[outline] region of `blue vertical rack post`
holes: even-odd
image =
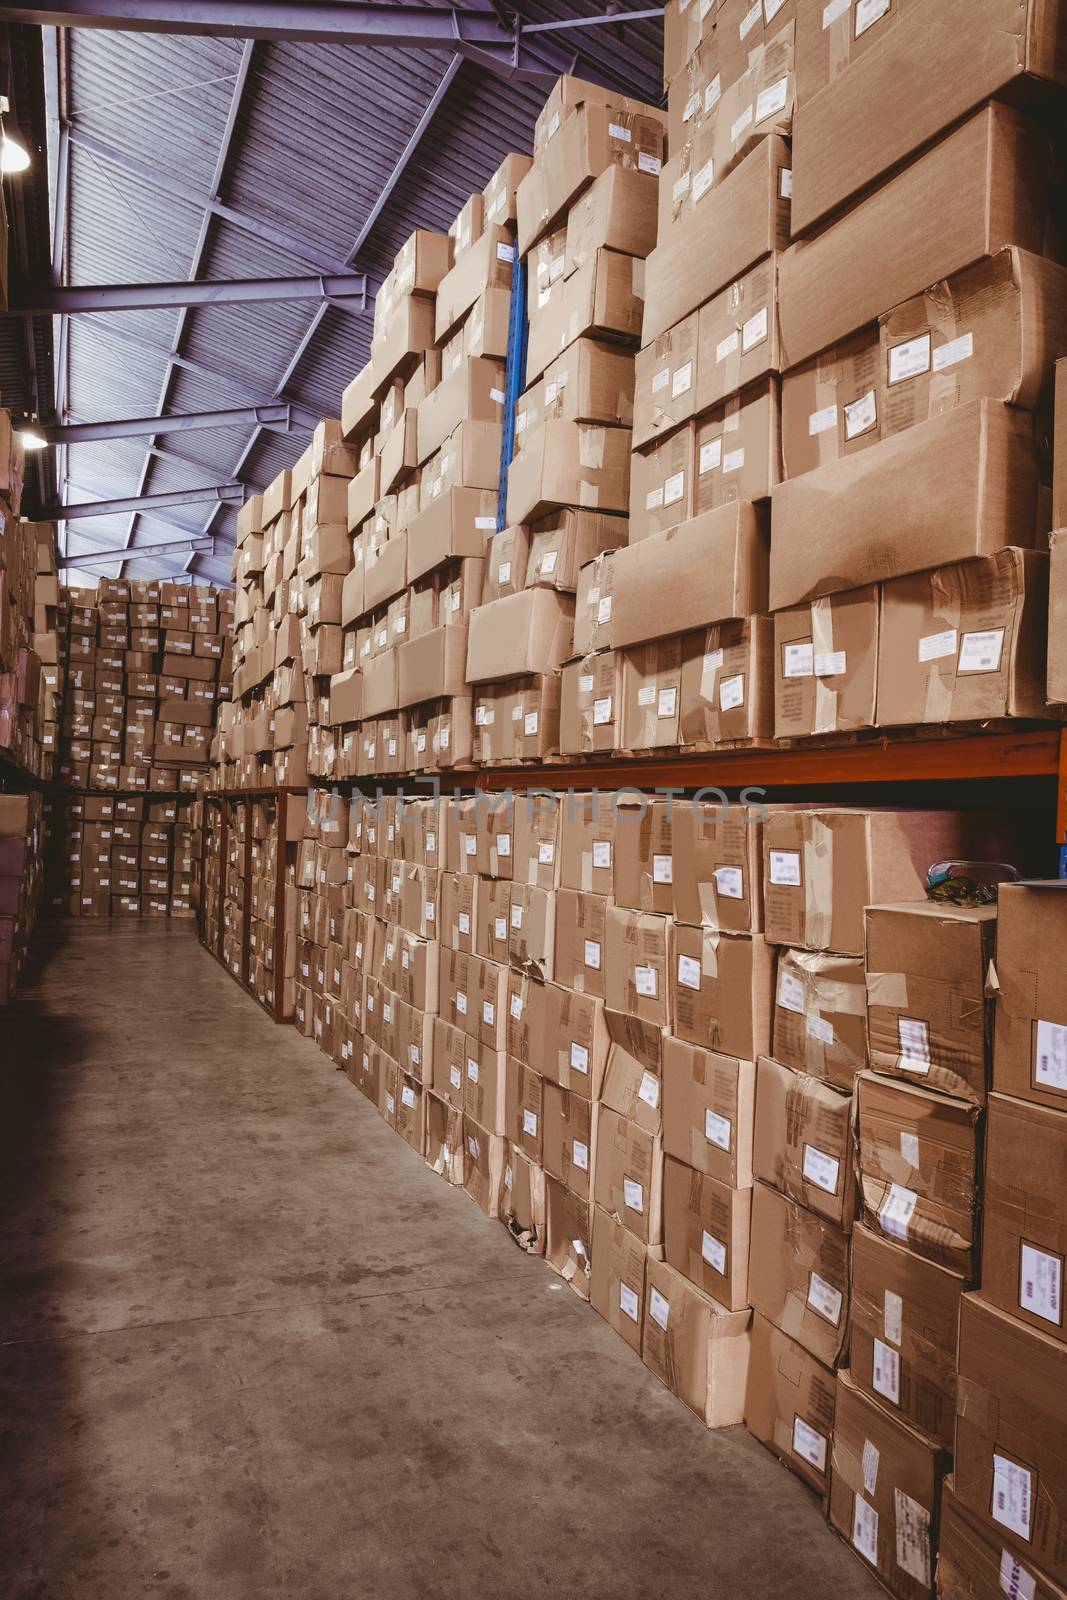
[[[516,406],[525,386],[525,376],[528,330],[525,262],[518,256],[516,247],[516,258],[514,262],[511,291],[505,383],[505,397],[496,530],[505,528],[509,469],[514,449]]]

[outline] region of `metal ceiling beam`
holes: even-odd
[[[191,282],[187,281],[122,285],[26,286],[23,295],[15,295],[9,311],[13,316],[64,315],[132,310],[184,308],[245,303],[310,300],[336,303],[362,311],[366,309],[366,277],[359,272],[336,275]]]
[[[196,413],[43,426],[39,430],[50,444],[71,444],[131,437],[139,437],[235,426],[251,423],[261,427],[280,425],[287,429],[292,425],[289,404],[280,402],[266,405]]]
[[[98,516],[123,514],[131,512],[200,503],[207,501],[243,503],[247,486],[236,481],[226,484],[101,501],[52,506],[43,510],[38,520],[51,521],[63,519],[69,521]],[[121,557],[123,550],[116,552]]]
[[[166,556],[171,554],[200,553],[213,553],[213,540],[202,536],[193,537],[139,546],[135,550],[136,559]],[[62,568],[90,563],[112,562],[130,558],[129,553],[119,546],[111,550],[99,550],[76,555],[69,555],[59,558],[57,565]]]

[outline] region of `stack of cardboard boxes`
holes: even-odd
[[[280,837],[278,800],[260,796],[245,803],[224,799],[205,806],[201,935],[204,942],[273,1014],[278,1000],[277,1020],[292,1020],[294,1013],[297,914],[296,849],[305,834],[305,800],[286,796],[285,837]]]
[[[36,792],[28,794],[0,794],[0,1008],[7,1003],[15,987],[25,958],[40,902],[44,836],[42,795]]]
[[[201,802],[174,795],[59,793],[51,802],[48,824],[48,904],[53,915],[86,917],[135,916],[193,918],[199,905],[202,840]]]
[[[57,703],[61,690],[57,630],[58,588],[54,526],[15,520],[0,489],[3,526],[0,536],[0,756],[39,780],[51,778],[56,744]],[[0,413],[0,463],[3,459],[3,437],[7,413]]]

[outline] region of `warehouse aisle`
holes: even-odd
[[[2,1284],[0,1591],[13,1600],[116,1600],[153,1595],[180,1600],[565,1594],[616,1600],[698,1596],[875,1596],[875,1583],[823,1524],[816,1500],[742,1431],[707,1435],[600,1319],[423,1165],[311,1043],[269,1021],[198,945],[185,923],[66,924],[40,978],[0,1021]]]

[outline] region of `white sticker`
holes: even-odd
[[[644,965],[634,965],[634,978],[636,991],[639,996],[655,998],[657,994],[657,973],[655,967]]]
[[[1012,1553],[1006,1549],[1002,1549],[999,1576],[1000,1589],[1013,1600],[1035,1600],[1036,1590],[1036,1579],[1023,1567]]]
[[[815,1011],[807,1015],[805,1025],[807,1035],[827,1045],[834,1045],[834,1031],[831,1023]]]
[[[416,1101],[415,1091],[411,1086],[405,1085],[402,1094],[401,1099],[404,1106],[409,1109],[414,1108]]]
[[[741,347],[743,352],[747,352],[767,338],[768,332],[768,310],[765,305],[744,323],[742,329]]]
[[[670,884],[673,880],[672,860],[671,855],[653,854],[653,883]]]
[[[872,1383],[875,1390],[889,1400],[895,1405],[899,1405],[900,1356],[897,1350],[875,1338],[873,1342]]]
[[[890,385],[907,380],[929,371],[931,362],[931,336],[927,334],[912,339],[890,349],[888,381]]]
[[[955,656],[957,648],[957,630],[951,629],[939,633],[920,637],[917,659],[921,662]]]
[[[958,672],[996,672],[1000,666],[1005,629],[1000,629],[966,632],[962,637],[957,668]]]
[[[743,900],[744,894],[743,869],[738,867],[728,867],[724,866],[714,869],[712,875],[715,885],[717,895],[736,900]]]
[[[755,0],[755,2],[739,23],[739,37],[743,41],[752,29],[762,19],[762,0]]]
[[[1032,1499],[1032,1477],[1029,1471],[1006,1458],[994,1453],[993,1460],[993,1481],[992,1514],[995,1520],[1028,1541],[1031,1537]]]
[[[501,585],[510,582],[511,572],[511,561],[506,562],[501,562],[498,571],[498,581]]]
[[[1062,1257],[1041,1250],[1023,1241],[1021,1245],[1019,1303],[1020,1307],[1056,1326],[1062,1324]]]
[[[496,254],[498,260],[510,263],[514,261],[515,255],[515,248],[513,244],[502,242],[498,242],[496,248]]]
[[[916,1193],[900,1185],[893,1183],[879,1210],[879,1223],[884,1232],[906,1244],[908,1238],[908,1225],[915,1210],[918,1198]]]
[[[623,125],[615,123],[611,123],[608,128],[609,136],[624,142],[632,142],[632,133],[630,129]]]
[[[671,382],[671,390],[672,398],[677,398],[690,390],[692,383],[693,362],[690,360],[674,372]]]
[[[822,18],[822,26],[824,30],[830,27],[832,23],[849,11],[851,4],[851,0],[831,0],[823,9]]]
[[[466,1015],[468,1008],[468,1001],[466,993],[462,991],[457,991],[455,998],[456,1009],[459,1014]]]
[[[483,1020],[487,1026],[492,1026],[495,1019],[495,1007],[492,1001],[487,1000],[483,1002],[482,1010]]]
[[[639,1321],[639,1298],[635,1291],[624,1283],[620,1283],[619,1292],[619,1302],[621,1311],[635,1323]]]
[[[659,1105],[660,1087],[658,1078],[652,1072],[644,1071],[638,1090],[638,1097],[654,1109]]]
[[[899,1016],[898,1021],[898,1035],[900,1047],[899,1067],[904,1070],[924,1075],[929,1073],[931,1063],[930,1054],[928,1025],[925,1021]]]
[[[852,1538],[853,1546],[873,1565],[877,1567],[878,1547],[878,1530],[879,1520],[878,1513],[860,1495],[855,1495]]]
[[[538,731],[539,721],[539,716],[537,711],[533,711],[525,713],[524,722],[524,735],[529,736],[536,735]]]
[[[663,504],[663,488],[660,486],[646,493],[646,510],[651,511],[656,510],[661,508]]]
[[[558,551],[554,550],[548,550],[541,556],[539,564],[539,573],[551,575],[555,570],[557,563]]]
[[[523,1133],[532,1137],[536,1137],[538,1128],[538,1119],[536,1115],[528,1109],[523,1109],[522,1118]]]
[[[869,1440],[865,1438],[862,1455],[862,1470],[866,1494],[875,1495],[880,1461],[880,1453],[876,1446]]]
[[[726,1275],[727,1251],[726,1244],[706,1231],[702,1231],[701,1257],[720,1275]]]
[[[779,174],[779,193],[781,198],[791,200],[793,192],[793,174],[791,168],[781,168]]]
[[[814,671],[814,646],[812,642],[787,644],[784,648],[783,665],[783,676],[788,679],[812,676]]]
[[[793,974],[784,968],[780,970],[777,995],[778,1003],[782,1008],[801,1015],[805,1013],[805,997],[804,984]]]
[[[899,1346],[902,1340],[903,1301],[900,1295],[887,1288],[884,1292],[883,1325],[886,1339]]]
[[[707,1108],[705,1114],[705,1137],[708,1143],[728,1152],[731,1148],[732,1134],[732,1124],[731,1120]]]
[[[470,917],[468,913],[464,912],[459,912],[457,920],[459,932],[462,934],[469,934],[470,930]]]
[[[1067,1025],[1037,1020],[1034,1071],[1035,1085],[1060,1090],[1067,1090]]]
[[[521,929],[523,918],[523,905],[517,902],[511,906],[510,921],[511,927],[517,930]],[[505,919],[498,919],[498,928],[503,920]]]
[[[540,841],[538,848],[538,860],[539,864],[551,864],[554,859],[554,843],[551,841]]]
[[[736,329],[716,345],[716,361],[720,363],[739,349],[740,335]]]
[[[510,1013],[513,1019],[519,1020],[523,1009],[522,1000],[520,994],[513,994],[510,998]]]
[[[639,1213],[643,1213],[643,1188],[641,1184],[629,1178],[623,1177],[624,1207]]]
[[[611,841],[594,841],[592,847],[592,861],[594,868],[610,868],[612,860]]]
[[[570,1046],[570,1066],[575,1070],[587,1076],[589,1070],[589,1056],[588,1047],[572,1042]]]
[[[920,1149],[918,1136],[907,1130],[900,1130],[900,1148],[902,1157],[914,1170],[918,1171],[920,1164]]]
[[[722,458],[722,437],[720,436],[706,442],[700,447],[699,458],[699,474],[701,475],[719,468]]]
[[[800,1417],[795,1415],[793,1428],[792,1445],[793,1453],[813,1466],[821,1473],[825,1472],[826,1465],[827,1439]]]
[[[933,371],[941,371],[973,356],[973,334],[969,332],[946,343],[933,352]]]
[[[506,939],[508,935],[508,918],[496,918],[494,921],[494,938],[498,941]]]
[[[801,882],[800,853],[796,851],[788,851],[771,849],[770,854],[770,882],[776,885],[799,886]]]
[[[809,436],[815,436],[836,428],[838,417],[838,407],[834,404],[810,414],[808,420],[808,430]]]
[[[660,690],[657,699],[657,716],[669,718],[674,716],[676,711],[677,689],[672,687]]]
[[[843,1293],[835,1288],[814,1271],[810,1271],[807,1304],[819,1315],[835,1327],[839,1327],[843,1304]]]
[[[601,946],[599,942],[590,940],[584,940],[584,965],[593,970],[599,970],[601,965]]]
[[[659,157],[650,152],[639,150],[637,164],[639,171],[655,175],[660,173],[662,166],[662,161]]]
[[[815,676],[821,678],[843,675],[847,667],[846,651],[835,651],[833,652],[817,652],[814,658]]]
[[[850,440],[863,434],[877,424],[877,404],[875,391],[871,389],[854,401],[844,406],[845,428],[846,440]]]
[[[692,201],[696,203],[712,188],[714,181],[714,160],[709,158],[693,175],[691,189]],[[710,86],[705,95],[705,110],[711,109],[707,104],[707,98],[711,90]],[[719,84],[717,75],[714,84]]]
[[[476,1058],[469,1057],[467,1060],[467,1076],[470,1082],[477,1083],[479,1080],[479,1064]]]
[[[588,1148],[582,1141],[572,1140],[572,1156],[573,1164],[582,1171],[589,1171],[589,1153]]]
[[[699,990],[701,985],[701,965],[698,960],[684,955],[678,955],[678,981],[680,985],[695,990]]]
[[[898,1566],[924,1588],[929,1590],[931,1582],[930,1517],[927,1509],[899,1488],[894,1488],[896,1559]]]
[[[803,1174],[806,1179],[825,1192],[833,1195],[837,1192],[840,1169],[840,1160],[811,1145],[804,1144]]]
[[[889,11],[891,0],[857,0],[855,19],[855,37],[860,39],[861,35]]]
[[[743,674],[737,674],[723,679],[719,686],[719,700],[720,710],[724,712],[744,705],[744,686],[745,680]]]
[[[603,624],[610,620],[612,611],[612,596],[605,596],[599,600],[597,612],[597,622]]]
[[[668,1301],[654,1286],[650,1286],[649,1314],[652,1318],[663,1330],[667,1330],[670,1306]]]
[[[685,492],[685,474],[684,470],[671,475],[666,479],[663,488],[663,504],[665,508],[681,500]]]
[[[757,97],[755,109],[755,121],[758,123],[779,112],[786,106],[788,95],[788,76],[783,77],[761,91]]]

